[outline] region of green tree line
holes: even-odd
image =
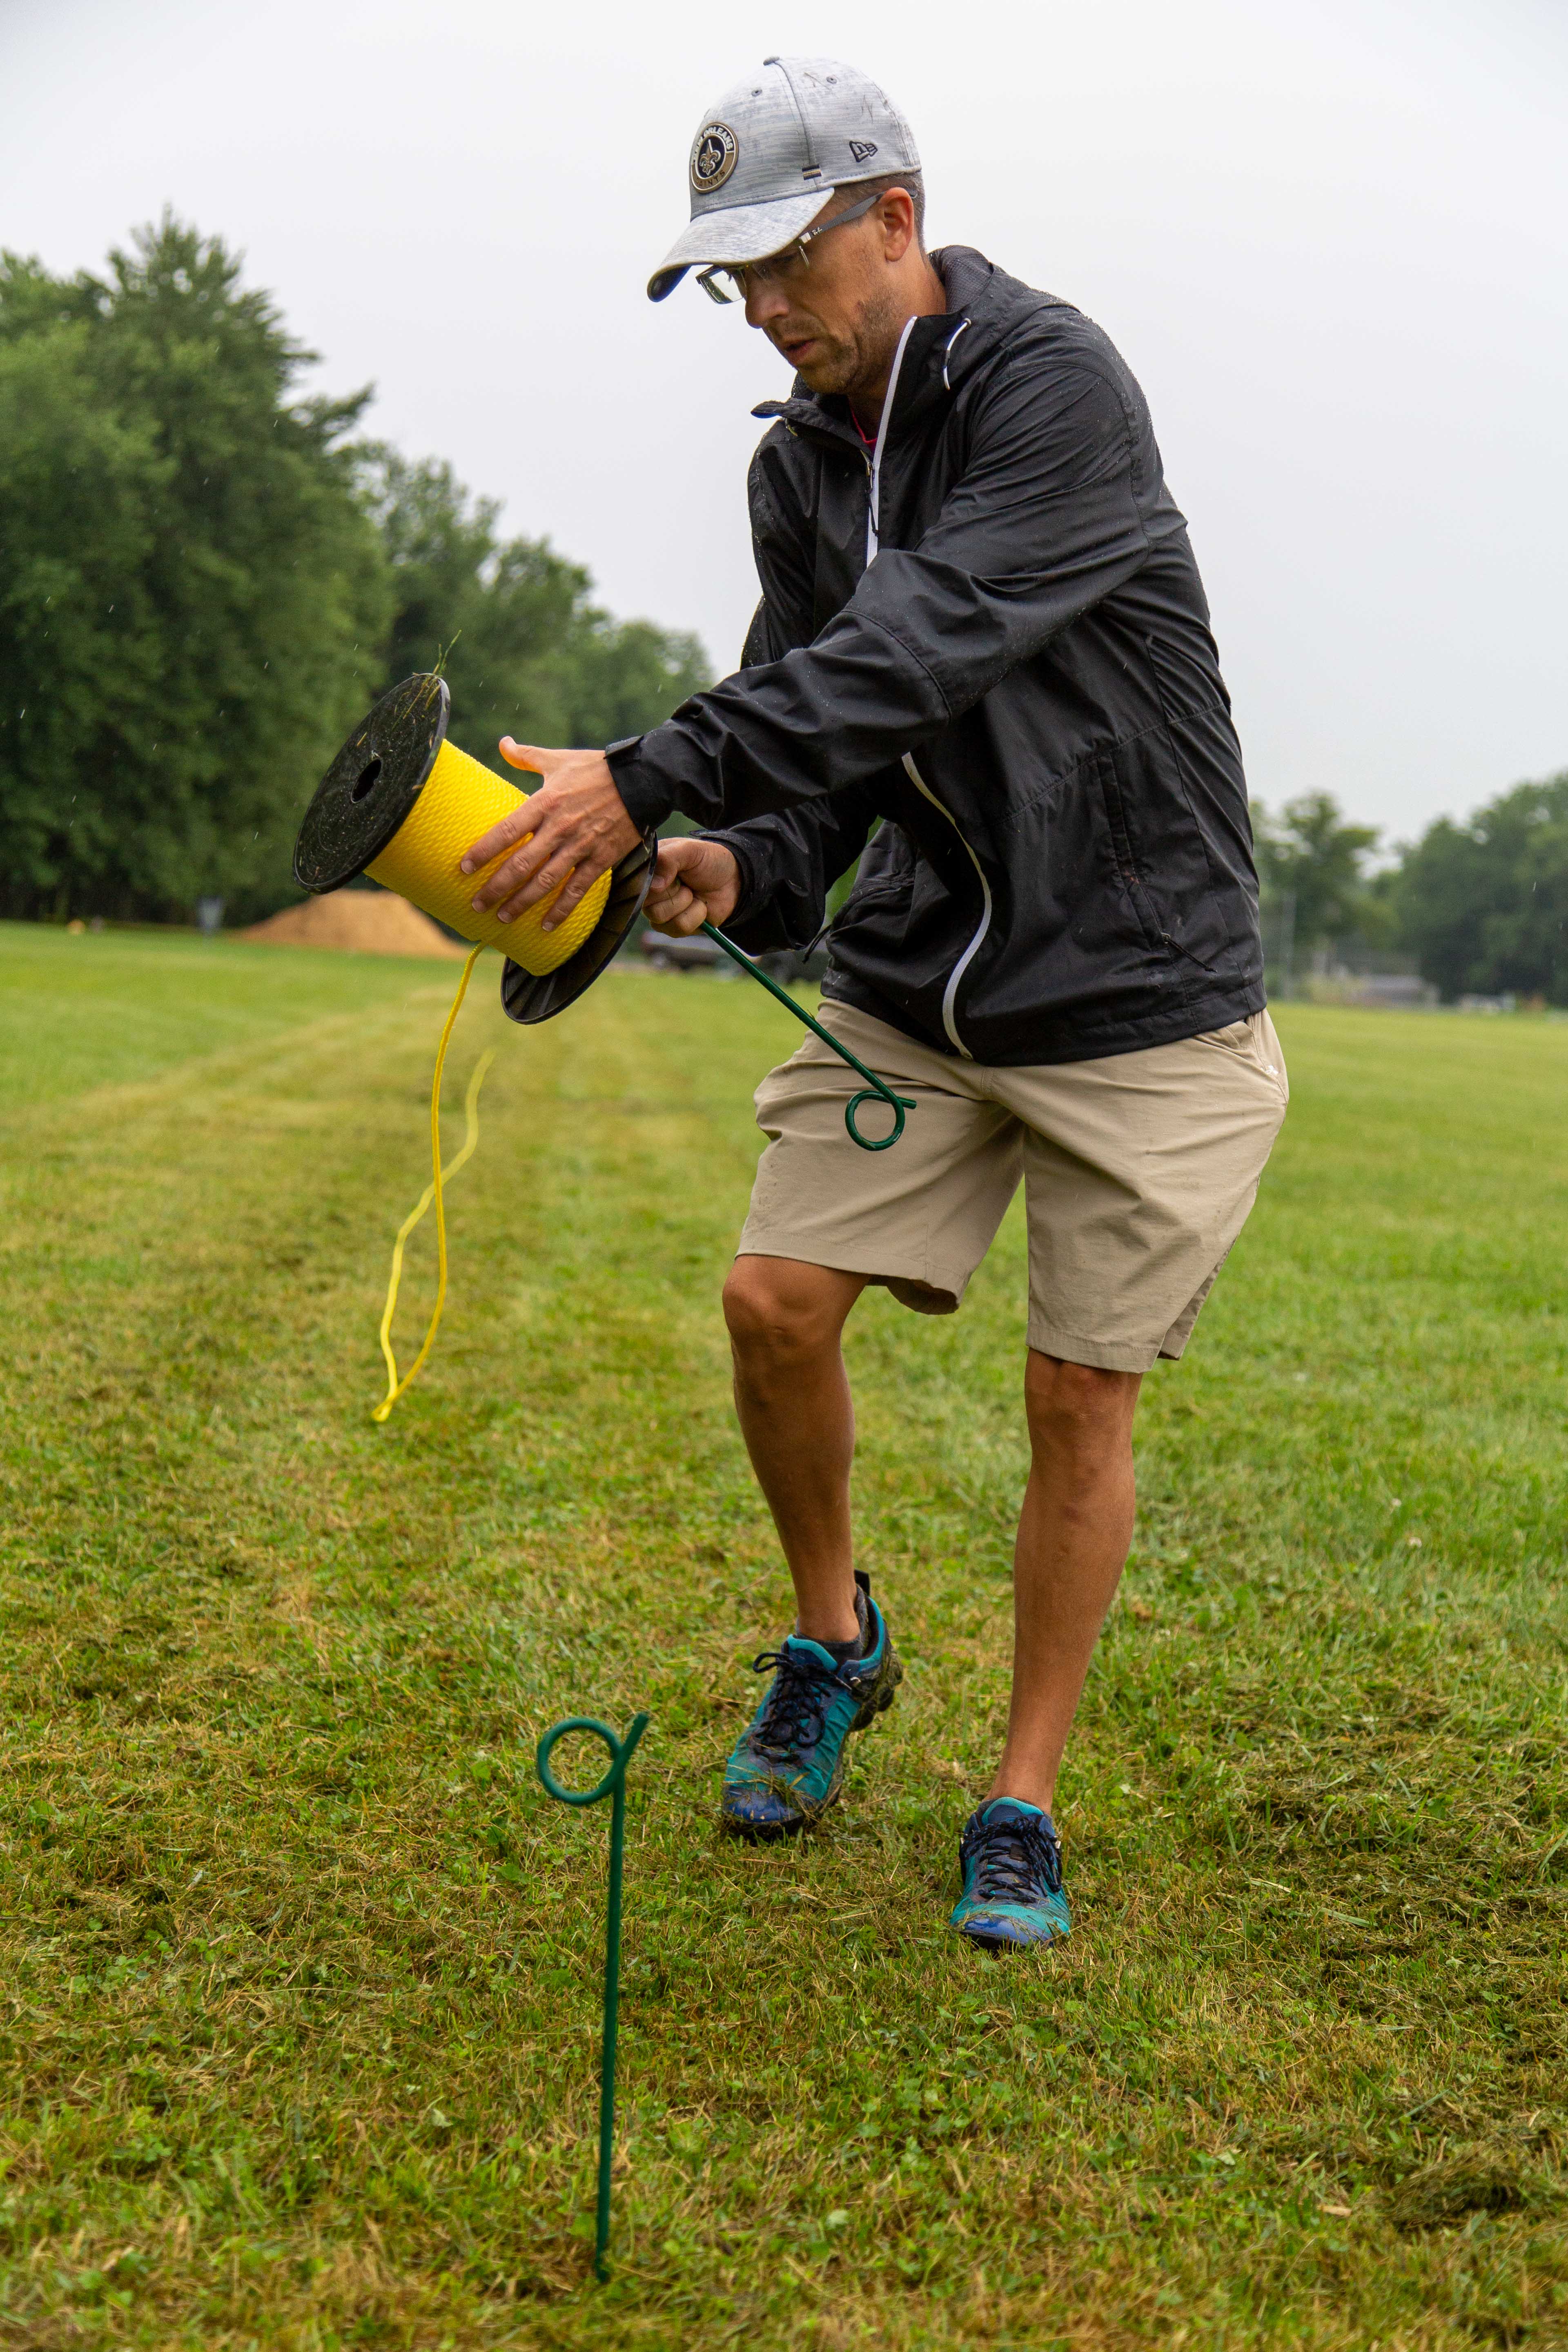
[[[292,339],[271,296],[242,286],[238,261],[223,244],[166,216],[95,273],[55,278],[34,260],[0,253],[0,914],[186,920],[197,898],[217,895],[243,919],[296,898],[289,863],[300,811],[339,742],[375,694],[446,650],[458,741],[493,765],[500,733],[548,742],[605,742],[654,725],[709,677],[696,637],[610,616],[594,604],[589,575],[541,541],[500,536],[497,503],[470,495],[444,463],[416,463],[361,434],[369,391],[338,401],[302,395],[300,379],[317,356]]]
[[[1275,814],[1255,803],[1254,821],[1261,882],[1277,940],[1284,911],[1298,960],[1321,947],[1404,957],[1449,1002],[1464,994],[1509,995],[1568,1007],[1568,775],[1567,772],[1512,787],[1462,821],[1443,816],[1374,872],[1379,830],[1347,822],[1331,794],[1321,792],[1303,795]]]

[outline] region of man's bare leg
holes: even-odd
[[[855,1440],[853,1406],[841,1351],[841,1328],[866,1285],[865,1277],[787,1259],[748,1255],[737,1258],[725,1287],[724,1307],[732,1343],[736,1405],[752,1466],[771,1508],[795,1589],[798,1633],[819,1643],[852,1641],[858,1634],[848,1487]]]
[[[1059,1765],[1098,1635],[1119,1581],[1131,1538],[1135,1497],[1131,1435],[1141,1376],[1074,1365],[1030,1349],[1025,1381],[1032,1462],[1015,1549],[1015,1659],[1008,1736],[991,1790],[1050,1810]],[[856,1634],[849,1483],[854,1450],[854,1412],[841,1353],[842,1327],[866,1284],[863,1277],[791,1260],[748,1255],[735,1261],[724,1295],[734,1359],[737,1409],[753,1467],[772,1510],[795,1588],[798,1631],[808,1639],[847,1641]]]
[[[1060,1762],[1103,1619],[1117,1588],[1131,1538],[1135,1500],[1131,1427],[1142,1376],[1072,1364],[1030,1349],[1025,1395],[1033,1458],[1015,1549],[1015,1654],[1008,1734],[990,1795],[1012,1797],[1050,1811]]]

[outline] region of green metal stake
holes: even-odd
[[[846,1107],[845,1122],[852,1140],[863,1150],[874,1151],[888,1149],[899,1139],[904,1129],[906,1110],[917,1107],[914,1098],[899,1096],[743,951],[715,926],[704,921],[700,930],[763,985],[764,989],[868,1081],[868,1087],[852,1097]],[[894,1124],[889,1134],[879,1139],[867,1139],[858,1131],[854,1116],[858,1108],[870,1098],[879,1098],[893,1108]]]
[[[630,1759],[650,1719],[646,1712],[637,1714],[622,1742],[608,1726],[596,1718],[574,1717],[557,1722],[542,1738],[537,1752],[537,1768],[542,1783],[552,1797],[572,1807],[592,1806],[609,1793],[613,1799],[611,1827],[603,2023],[599,2152],[595,2272],[600,2282],[607,2277],[605,2256],[609,2233],[618,2013],[626,1770]],[[566,1735],[580,1730],[601,1738],[610,1753],[611,1763],[602,1780],[589,1791],[565,1790],[554,1778],[548,1760],[556,1743]]]

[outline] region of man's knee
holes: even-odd
[[[844,1319],[860,1286],[856,1279],[826,1268],[787,1259],[746,1255],[736,1259],[723,1289],[723,1308],[735,1351],[749,1361],[795,1361],[837,1345]]]
[[[1035,1447],[1075,1453],[1100,1453],[1128,1444],[1142,1375],[1068,1362],[1030,1349],[1026,1371],[1026,1406],[1031,1439]]]

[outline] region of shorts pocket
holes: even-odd
[[[1256,1040],[1251,1021],[1245,1018],[1215,1032],[1202,1034],[1194,1039],[1194,1043],[1226,1052],[1253,1057],[1256,1054]]]
[[[1255,1014],[1219,1030],[1197,1035],[1190,1042],[1246,1068],[1267,1083],[1284,1105],[1289,1102],[1289,1086],[1276,1039],[1272,1038],[1266,1014]]]

